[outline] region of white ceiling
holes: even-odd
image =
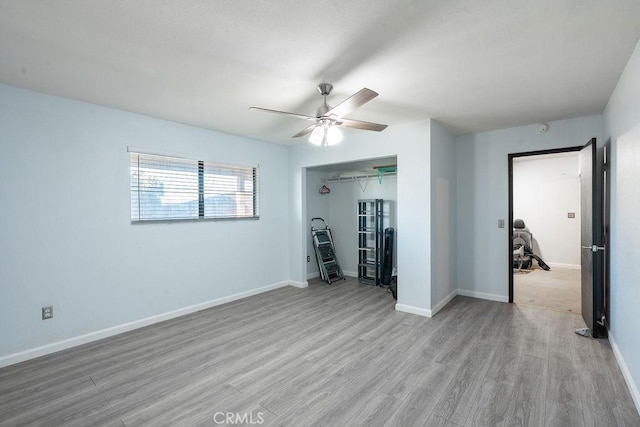
[[[381,95],[351,114],[351,118],[394,125],[433,117],[458,134],[468,133],[601,113],[640,35],[640,0],[422,0],[280,1],[206,0],[56,0],[0,0],[0,82],[247,137],[284,144],[299,142],[290,137],[309,124],[305,121],[247,110],[251,105],[313,115],[321,100],[314,86],[326,80],[335,86],[329,101],[333,106],[365,86]]]

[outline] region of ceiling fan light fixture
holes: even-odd
[[[335,145],[341,141],[343,137],[339,129],[327,121],[324,121],[314,128],[309,137],[309,142],[315,145],[320,146],[330,146]]]
[[[325,132],[326,136],[326,140],[325,144],[326,146],[330,146],[334,145],[338,143],[342,140],[343,136],[339,129],[338,128],[334,126],[329,126]]]
[[[323,126],[316,126],[309,137],[309,142],[313,144],[318,146],[322,145],[325,135],[325,130]]]

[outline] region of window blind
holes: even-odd
[[[227,165],[212,162],[130,152],[131,201],[131,221],[140,221],[194,219],[259,218],[257,185],[258,175],[258,167]]]

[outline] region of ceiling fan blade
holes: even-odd
[[[315,121],[317,120],[317,118],[300,114],[281,111],[263,108],[257,107],[250,107],[250,110],[254,110],[271,113],[283,115],[286,115],[292,117],[308,120]]]
[[[362,130],[366,130],[377,131],[379,132],[387,128],[387,125],[356,120],[344,119],[339,119],[336,123],[337,126],[353,128]]]
[[[301,137],[311,133],[316,126],[318,125],[314,124],[313,124],[294,135],[293,134],[293,138]]]
[[[339,104],[334,107],[325,114],[327,116],[334,115],[340,118],[348,114],[357,108],[363,105],[374,98],[378,96],[378,93],[367,88],[364,88],[359,91]]]

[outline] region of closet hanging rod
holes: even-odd
[[[327,178],[326,181],[331,182],[349,181],[357,179],[367,178],[379,178],[379,173],[374,173],[376,174],[370,174],[354,176],[344,177],[339,177]],[[382,176],[396,176],[398,172],[386,172],[382,174],[384,175]]]

